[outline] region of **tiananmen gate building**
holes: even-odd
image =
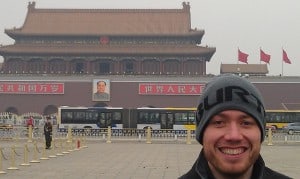
[[[190,4],[183,2],[181,9],[44,9],[35,7],[35,2],[29,2],[27,14],[22,27],[6,29],[5,33],[10,37],[15,40],[14,44],[0,46],[0,54],[5,59],[1,69],[0,88],[1,112],[12,112],[18,114],[29,112],[35,112],[47,115],[56,113],[59,106],[107,106],[133,108],[146,106],[165,107],[195,107],[206,83],[211,79],[212,75],[206,74],[206,62],[208,64],[216,51],[215,47],[202,46],[201,42],[204,35],[204,30],[200,30],[191,26]],[[296,96],[300,88],[299,78],[255,76],[248,78],[261,90],[266,100],[267,107],[271,109],[294,108],[300,107],[300,96]],[[109,98],[99,99],[94,97],[98,81],[104,81]]]

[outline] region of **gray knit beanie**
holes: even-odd
[[[261,132],[261,143],[264,139],[265,135],[265,127],[266,123],[265,118],[265,111],[264,106],[263,99],[259,91],[254,85],[244,78],[234,75],[230,74],[217,76],[213,79],[208,83],[207,83],[204,91],[201,97],[199,106],[198,106],[196,118],[197,125],[196,132],[196,138],[201,145],[203,141],[203,133],[208,122],[213,116],[225,110],[239,110],[244,112],[248,114],[254,118],[258,124],[260,128]]]

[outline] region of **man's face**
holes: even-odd
[[[206,158],[213,173],[217,173],[221,175],[233,176],[237,176],[246,172],[251,172],[251,169],[254,163],[257,159],[259,155],[261,146],[261,132],[257,123],[254,118],[243,112],[235,110],[228,110],[219,113],[211,118],[203,134],[203,146],[204,154]]]
[[[104,82],[99,82],[97,85],[97,91],[101,93],[104,93],[105,91],[105,89],[106,87]]]

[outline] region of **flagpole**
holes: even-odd
[[[282,61],[282,73],[281,73],[283,77],[283,59]]]
[[[261,46],[260,48],[260,53],[259,51],[260,56],[259,57],[259,61],[260,63],[258,64],[261,64]]]
[[[239,63],[239,46],[238,48],[238,55],[237,62],[237,66]]]
[[[283,77],[283,59],[281,60],[282,62],[282,73],[281,73]],[[282,48],[282,54],[283,52],[283,46]],[[282,57],[283,57],[283,56],[282,55]]]

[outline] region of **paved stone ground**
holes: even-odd
[[[19,178],[56,179],[65,179],[69,178],[78,179],[84,178],[89,179],[174,179],[188,171],[201,150],[201,145],[194,141],[189,145],[184,143],[159,141],[153,141],[152,144],[147,144],[143,141],[112,141],[112,143],[107,143],[102,140],[93,140],[85,142],[86,148],[82,148],[77,151],[72,151],[67,154],[46,160],[39,159],[43,156],[43,148],[39,148],[38,159],[41,163],[30,163],[30,166],[19,166],[24,161],[22,144],[18,144],[16,150],[19,156],[16,156],[16,166],[17,170],[8,170],[7,168],[11,166],[10,160],[3,160],[2,170],[7,174],[0,174],[0,178],[6,178],[15,179]],[[261,152],[266,163],[271,168],[298,179],[300,175],[300,143],[276,144],[269,146],[264,142]],[[9,153],[6,148],[14,143],[0,141],[5,154]],[[46,150],[46,156],[56,153],[61,153],[59,147],[54,150]],[[29,145],[29,162],[32,157],[33,145]],[[68,151],[65,147],[63,151]]]

